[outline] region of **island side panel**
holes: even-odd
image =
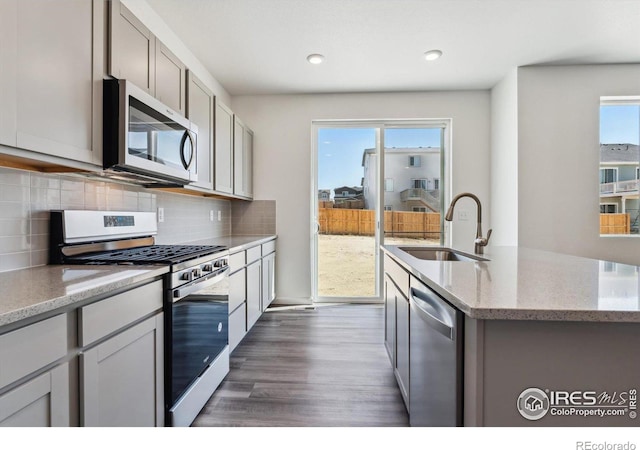
[[[484,376],[483,362],[484,340],[484,325],[485,321],[472,319],[465,316],[464,344],[463,403],[463,423],[465,427],[475,426],[483,426],[483,400],[482,400]]]
[[[634,417],[630,403],[630,390],[638,391],[640,387],[640,359],[637,352],[640,347],[640,323],[618,323],[486,320],[479,327],[482,331],[476,345],[482,345],[482,377],[475,380],[483,392],[475,394],[482,402],[481,422],[485,426],[640,426],[640,418]],[[521,415],[517,407],[518,398],[524,390],[530,388],[537,388],[546,393],[550,400],[547,414],[536,420],[528,420]],[[617,409],[621,401],[626,409],[623,416],[606,416],[553,415],[554,405],[587,409],[602,407],[601,409]],[[594,396],[603,395],[611,397],[609,401],[592,405]],[[573,400],[553,401],[554,396],[567,396],[560,390],[573,395]],[[566,413],[568,408],[554,408],[562,411]]]

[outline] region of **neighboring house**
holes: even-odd
[[[319,189],[318,192],[318,200],[321,201],[329,201],[331,200],[330,196],[331,192],[329,189]]]
[[[637,230],[639,226],[639,186],[638,182],[640,169],[640,146],[632,144],[600,144],[600,213],[630,213],[631,228]]]
[[[441,150],[437,147],[397,148],[385,148],[384,174],[384,210],[392,211],[440,212],[441,159]],[[363,182],[365,209],[374,209],[376,204],[379,190],[376,186],[376,161],[377,157],[375,149],[364,149],[362,164],[364,171]]]
[[[334,207],[337,208],[360,209],[364,209],[363,192],[363,188],[360,186],[355,186],[351,187],[347,186],[343,186],[334,188]]]

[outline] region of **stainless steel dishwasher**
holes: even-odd
[[[410,293],[410,371],[409,392],[410,426],[462,426],[463,360],[463,326],[464,314],[452,306],[431,289],[412,277]]]

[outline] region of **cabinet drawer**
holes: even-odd
[[[384,272],[388,274],[397,286],[405,298],[407,298],[409,294],[409,275],[407,271],[390,257],[385,254],[384,261]]]
[[[154,282],[94,303],[84,307],[80,308],[79,339],[80,346],[84,347],[137,320],[162,308],[163,304],[163,289],[162,280]]]
[[[235,310],[229,317],[228,329],[229,333],[228,339],[229,341],[229,350],[232,351],[240,342],[246,334],[246,303],[243,303],[240,307]]]
[[[0,388],[5,386],[65,356],[68,350],[67,335],[67,314],[62,314],[5,334],[0,335]]]
[[[246,264],[245,253],[243,250],[242,252],[240,252],[229,255],[229,262],[230,272],[232,273],[236,271],[242,267]]]
[[[275,251],[275,240],[268,242],[264,244],[262,244],[262,256],[265,256]]]
[[[249,264],[261,258],[262,256],[261,246],[257,246],[255,247],[250,248],[246,251],[247,257],[247,264]]]
[[[245,302],[246,298],[246,269],[243,268],[229,276],[229,300],[228,309],[231,314],[237,307]]]

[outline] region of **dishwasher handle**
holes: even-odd
[[[411,305],[414,306],[413,310],[418,314],[419,318],[436,331],[451,340],[455,340],[455,318],[452,318],[450,313],[441,305],[443,301],[437,294],[430,292],[424,292],[411,287],[410,297],[411,295]]]

